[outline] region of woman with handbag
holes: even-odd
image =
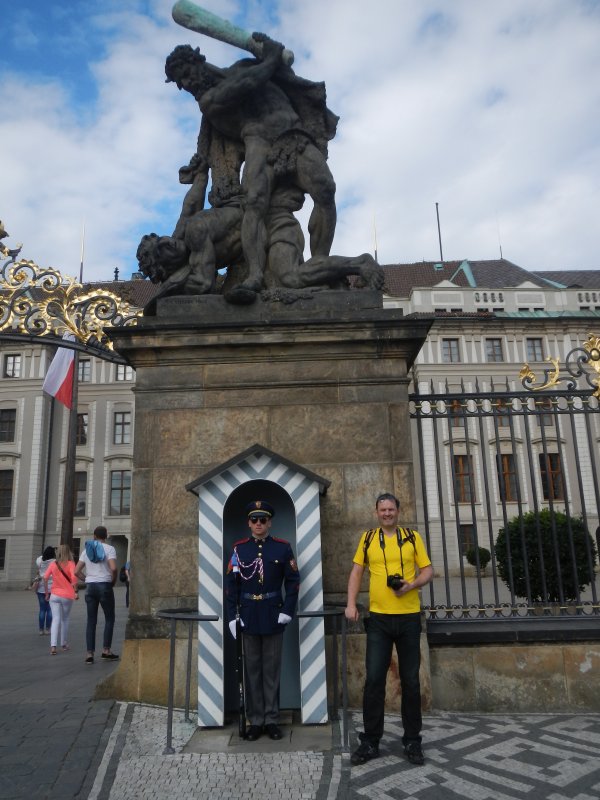
[[[51,629],[52,615],[50,605],[46,597],[46,587],[44,581],[44,575],[51,564],[55,559],[55,548],[48,546],[44,550],[42,555],[37,557],[36,564],[37,574],[33,582],[31,587],[36,593],[39,604],[39,635],[49,634]],[[51,588],[51,581],[48,587]]]
[[[73,601],[78,598],[76,587],[78,582],[75,573],[75,564],[72,558],[72,553],[67,545],[61,544],[58,548],[57,558],[48,568],[44,576],[46,591],[46,599],[49,600],[52,613],[51,638],[51,655],[57,655],[59,634],[61,639],[62,651],[69,650],[68,639],[69,618]],[[49,589],[49,581],[52,581],[52,590]]]

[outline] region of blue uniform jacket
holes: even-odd
[[[253,635],[268,635],[282,632],[285,626],[277,622],[280,612],[292,617],[296,609],[300,580],[298,569],[290,543],[284,540],[271,536],[266,537],[262,542],[250,536],[235,543],[234,548],[240,563],[240,579],[233,570],[230,557],[226,578],[226,594],[228,621],[235,619],[238,594],[238,580],[241,597],[241,617],[244,624],[244,632]],[[275,596],[262,599],[254,599],[248,595],[257,596],[275,593]],[[282,595],[282,587],[285,587],[285,600]]]

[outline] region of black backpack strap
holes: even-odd
[[[411,543],[416,552],[416,544],[415,531],[411,529],[399,528],[402,535],[404,537]]]
[[[363,559],[365,566],[368,562],[368,552],[367,552],[372,540],[376,533],[378,529],[371,529],[366,532],[364,541],[363,552]]]

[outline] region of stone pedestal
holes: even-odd
[[[219,297],[168,298],[158,302],[156,317],[145,317],[137,328],[124,328],[111,332],[115,347],[136,370],[132,540],[133,574],[130,611],[123,662],[104,692],[120,697],[155,702],[166,699],[168,643],[166,625],[153,616],[159,608],[197,605],[198,556],[198,499],[185,488],[193,479],[257,442],[332,482],[321,502],[323,582],[326,601],[344,601],[348,575],[360,532],[374,523],[374,497],[383,491],[392,491],[402,500],[402,525],[416,527],[414,484],[407,399],[408,371],[427,334],[430,321],[406,319],[397,310],[383,310],[380,293],[371,291],[330,292],[308,295],[294,304],[258,302],[248,307],[230,307]]]

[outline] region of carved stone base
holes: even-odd
[[[185,485],[257,443],[332,482],[321,502],[322,563],[325,600],[343,596],[360,532],[373,524],[374,499],[381,491],[392,491],[402,500],[402,525],[416,527],[412,454],[408,409],[408,371],[427,334],[429,321],[404,319],[398,311],[382,309],[379,291],[322,291],[288,305],[276,300],[260,300],[247,307],[231,307],[220,297],[165,298],[158,303],[156,317],[143,318],[139,327],[112,331],[115,347],[137,369],[132,522],[132,567],[130,616],[123,662],[103,692],[149,702],[166,695],[168,672],[165,664],[166,628],[154,615],[157,609],[196,605],[198,580],[198,501]],[[177,683],[183,686],[184,674],[178,674]],[[350,674],[360,665],[349,663]]]

